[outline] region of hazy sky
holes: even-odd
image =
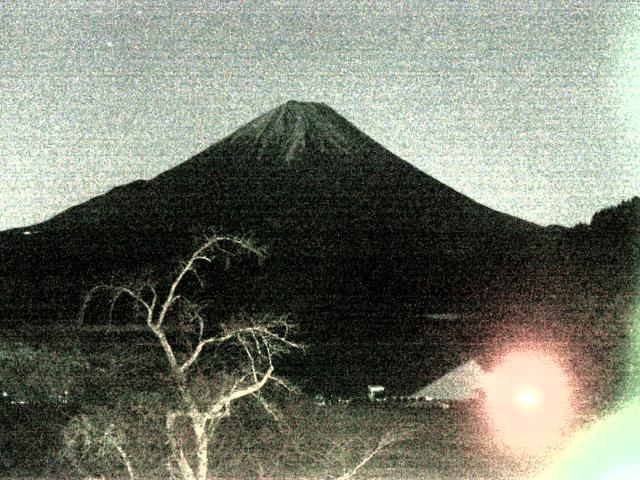
[[[481,203],[541,224],[587,222],[595,210],[640,193],[640,5],[635,2],[517,2],[247,1],[1,0],[0,15],[0,230],[41,221],[66,208],[136,178],[149,178],[181,162],[263,112],[289,99],[325,102],[387,148],[428,173]]]

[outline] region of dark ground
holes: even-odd
[[[366,386],[381,378],[392,379],[394,370],[402,371],[398,381],[386,384],[390,394],[409,394],[414,385],[422,385],[471,356],[488,369],[502,353],[519,346],[551,349],[562,357],[576,388],[578,423],[609,407],[625,384],[628,338],[620,328],[626,317],[622,301],[605,305],[545,305],[512,305],[500,311],[508,321],[495,316],[485,318],[479,313],[453,317],[445,315],[421,319],[423,335],[405,343],[386,342],[351,344],[316,344],[295,361],[282,364],[280,370],[304,389],[301,397],[282,397],[284,427],[267,426],[257,430],[236,418],[222,431],[222,440],[214,454],[212,474],[229,478],[258,477],[257,468],[274,478],[326,478],[353,464],[361,453],[368,451],[385,431],[411,431],[411,439],[398,442],[366,466],[365,478],[486,479],[519,478],[548,464],[549,457],[503,452],[490,438],[480,404],[446,410],[427,408],[410,408],[405,405],[369,405],[364,399]],[[2,465],[5,477],[59,477],[73,474],[57,454],[62,441],[61,432],[69,418],[93,404],[106,403],[144,378],[145,389],[162,377],[140,358],[152,358],[157,351],[152,337],[137,328],[61,325],[45,326],[18,326],[2,328],[2,338],[10,344],[18,340],[35,348],[86,358],[91,376],[81,387],[84,392],[67,405],[4,405],[2,411]],[[360,371],[334,369],[317,378],[324,365],[360,365]],[[318,392],[335,401],[321,408],[309,400]],[[336,404],[337,397],[356,399],[349,405]],[[564,327],[558,327],[557,317],[562,317]],[[406,382],[408,370],[415,381]],[[606,327],[594,333],[595,324]]]

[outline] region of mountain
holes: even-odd
[[[232,233],[250,233],[260,242],[268,246],[275,263],[288,258],[281,266],[295,277],[317,274],[319,282],[337,284],[366,293],[374,283],[377,294],[400,293],[408,285],[440,297],[475,291],[496,276],[495,268],[509,263],[542,237],[543,228],[479,205],[402,160],[355,128],[352,124],[324,104],[288,102],[254,120],[191,159],[148,181],[140,180],[118,188],[65,211],[46,222],[3,234],[5,244],[21,244],[34,264],[26,266],[24,257],[17,263],[5,254],[4,265],[57,274],[100,276],[109,271],[158,261],[156,256],[182,250],[190,234],[205,227]],[[48,255],[40,260],[36,250]],[[478,282],[467,282],[467,276]],[[34,235],[19,235],[27,231]]]
[[[2,288],[5,320],[19,318],[50,320],[75,316],[84,292],[92,285],[115,276],[140,275],[141,271],[156,270],[164,273],[192,248],[194,235],[210,227],[221,233],[249,234],[269,251],[268,259],[260,268],[247,261],[213,278],[211,292],[217,296],[221,314],[239,307],[293,312],[308,337],[329,341],[347,338],[385,342],[421,332],[415,318],[426,313],[469,309],[527,285],[536,265],[554,250],[549,232],[541,227],[480,205],[394,155],[325,104],[290,101],[266,113],[185,162],[149,180],[137,180],[71,208],[43,223],[0,233],[0,260],[4,268]]]
[[[136,227],[158,225],[167,228],[200,222],[210,224],[212,218],[228,223],[230,217],[224,210],[237,212],[238,205],[251,216],[240,221],[244,226],[265,227],[271,216],[284,217],[287,209],[321,210],[328,225],[353,221],[368,230],[416,222],[429,231],[448,233],[455,231],[510,229],[534,231],[534,225],[481,206],[413,167],[376,143],[331,109],[322,104],[291,101],[261,116],[191,159],[147,182],[138,180],[64,212],[38,227],[46,230],[86,226],[106,228],[119,225],[126,219]],[[217,207],[215,212],[206,207]]]

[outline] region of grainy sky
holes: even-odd
[[[0,230],[45,220],[61,210],[137,178],[149,178],[181,162],[263,112],[289,99],[325,102],[393,152],[461,192],[488,206],[542,224],[587,222],[594,211],[640,193],[640,4],[629,1],[467,2],[291,1],[1,0],[0,15]]]

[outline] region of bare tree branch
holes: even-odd
[[[281,419],[281,415],[274,409],[272,405],[270,405],[264,397],[256,393],[252,394],[258,401],[267,413],[272,416],[272,418],[276,421],[280,421]]]
[[[196,347],[188,358],[183,364],[178,367],[178,371],[182,374],[185,374],[190,367],[197,361],[204,348],[208,345],[213,344],[219,344],[224,342],[218,338],[209,338],[199,341]]]
[[[224,402],[228,404],[236,400],[259,391],[269,380],[274,370],[274,366],[270,365],[266,372],[262,376],[258,381],[248,386],[231,393],[225,397]]]
[[[212,253],[207,254],[207,252],[214,250],[222,251],[228,258],[233,254],[219,246],[223,242],[229,242],[238,246],[243,250],[254,254],[261,258],[264,252],[247,239],[238,238],[229,236],[212,236],[203,243],[191,256],[179,271],[171,285],[165,301],[162,306],[157,321],[157,327],[161,326],[171,305],[174,301],[177,289],[186,275],[191,272],[197,275],[194,268],[195,264],[199,261],[204,261],[210,264],[216,256]]]
[[[115,447],[123,462],[127,470],[130,480],[135,480],[135,474],[130,460],[129,457],[126,452],[120,445],[116,444]]]
[[[254,358],[246,342],[241,336],[238,336],[238,340],[241,344],[248,358],[253,377],[255,383],[258,381],[256,369],[255,362]]]
[[[367,464],[375,457],[381,453],[387,448],[392,445],[408,438],[408,434],[403,432],[385,432],[381,437],[376,447],[361,457],[360,461],[355,466],[338,477],[332,477],[336,480],[347,480],[356,476],[359,470],[363,468]]]
[[[300,391],[298,388],[290,384],[290,383],[283,379],[275,375],[272,375],[270,380],[277,384],[286,389],[288,392],[293,393],[299,393]]]

